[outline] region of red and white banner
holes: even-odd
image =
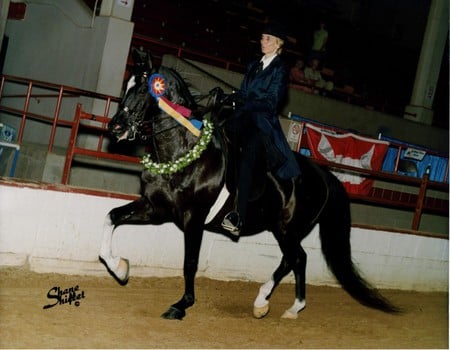
[[[306,124],[306,129],[307,141],[313,158],[325,160],[336,163],[367,169],[376,170],[380,170],[390,142],[380,140],[362,137],[351,133],[341,134],[336,134],[332,131],[328,129],[323,129],[310,124]],[[337,171],[332,171],[343,184],[348,193],[362,194],[364,195],[369,193],[373,185],[374,180],[362,175],[349,172]]]

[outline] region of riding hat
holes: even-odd
[[[277,37],[282,40],[285,41],[287,40],[287,31],[285,27],[285,26],[278,22],[273,21],[273,22],[268,23],[264,29],[263,28],[262,34],[266,34],[271,35]]]

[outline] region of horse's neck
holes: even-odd
[[[181,126],[174,127],[175,128],[162,133],[156,136],[155,137],[153,142],[154,154],[156,161],[161,162],[165,162],[174,161],[183,156],[187,153],[194,147],[197,138],[188,131]]]

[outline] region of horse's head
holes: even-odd
[[[134,63],[133,68],[133,74],[129,79],[127,83],[126,89],[118,110],[109,123],[108,128],[110,132],[118,141],[125,140],[135,140],[140,138],[141,134],[140,130],[144,119],[144,114],[150,103],[147,86],[148,77],[151,73],[152,69],[152,65],[150,55],[143,50],[132,48],[131,52]]]
[[[167,100],[178,105],[191,109],[196,107],[196,103],[190,93],[187,85],[178,73],[171,69],[162,66],[157,69],[153,69],[149,59],[149,55],[139,51],[133,50],[133,57],[135,64],[134,73],[128,81],[126,90],[118,111],[111,120],[108,126],[111,133],[115,136],[117,140],[145,140],[150,132],[156,132],[156,130],[150,130],[157,127],[154,123],[163,119],[166,115],[158,106],[158,97],[163,96]],[[171,125],[177,125],[173,120]]]

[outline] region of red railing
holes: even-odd
[[[138,171],[142,171],[142,166],[139,165],[140,161],[140,158],[131,156],[111,153],[103,151],[103,145],[104,135],[108,133],[107,129],[107,125],[110,120],[110,117],[98,116],[84,112],[81,104],[77,104],[75,115],[68,147],[67,149],[65,163],[61,182],[65,185],[69,184],[70,174],[73,162],[76,156],[85,157],[90,157],[99,162],[102,159],[120,162],[109,164],[112,167],[119,167],[123,168],[125,163],[138,164],[138,166],[127,167],[131,169]],[[81,126],[90,131],[98,132],[98,141],[96,150],[88,149],[77,146],[77,139]],[[88,121],[90,124],[83,124],[82,121]]]
[[[52,153],[55,139],[56,131],[58,127],[72,127],[74,121],[61,119],[61,105],[64,98],[71,98],[78,99],[81,97],[86,97],[105,101],[104,116],[108,115],[111,103],[119,101],[119,98],[93,92],[64,85],[60,85],[36,80],[31,80],[19,77],[7,75],[2,75],[0,85],[0,111],[13,115],[20,116],[21,120],[15,143],[22,144],[27,120],[36,120],[51,124],[51,129],[48,144],[48,151]],[[53,117],[46,115],[30,111],[30,100],[37,99],[55,99]],[[26,91],[16,94],[4,94],[6,83],[18,86],[26,87]],[[23,107],[20,108],[13,104],[8,105],[5,101],[6,99],[13,100],[23,99]],[[33,89],[43,90],[47,93],[39,93],[33,94]],[[70,120],[74,114],[71,111]]]

